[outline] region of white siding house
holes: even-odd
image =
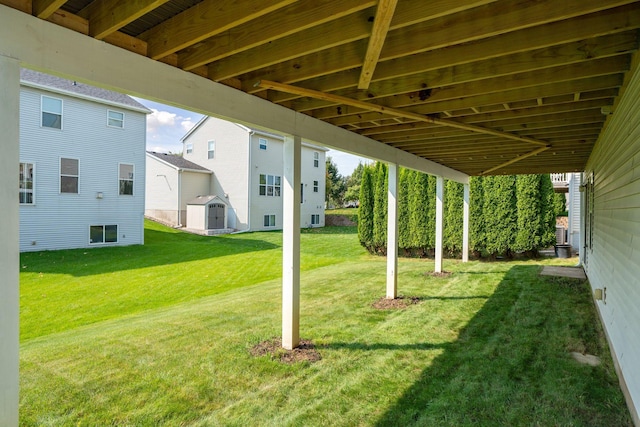
[[[20,97],[20,251],[31,251],[121,245],[141,244],[145,241],[143,229],[146,126],[147,109],[128,96],[32,71],[22,70]]]
[[[146,176],[145,215],[160,222],[177,227],[188,226],[186,210],[187,210],[187,202],[193,199],[199,195],[208,194],[212,178],[212,171],[198,165],[179,156],[153,152],[148,152],[146,156]]]
[[[213,172],[209,193],[200,193],[217,196],[227,204],[227,227],[239,230],[269,230],[282,228],[282,213],[283,137],[278,135],[260,131],[213,117],[205,117],[190,131],[182,138],[184,146],[183,158]],[[303,143],[301,157],[302,166],[301,205],[301,227],[324,226],[325,175],[325,148]],[[182,188],[186,190],[184,182]]]
[[[603,290],[603,299],[595,301],[619,369],[621,382],[630,400],[630,408],[637,421],[640,404],[640,176],[640,69],[636,69],[627,83],[626,89],[614,107],[614,112],[609,118],[591,155],[584,176],[584,193],[585,207],[582,218],[584,222],[584,249],[580,254],[592,288]]]

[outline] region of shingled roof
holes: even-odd
[[[81,97],[87,97],[105,101],[111,104],[117,104],[146,112],[150,112],[146,107],[127,95],[112,91],[88,85],[74,81],[43,73],[27,69],[21,69],[21,81],[28,84],[29,83],[39,86],[49,88],[55,91],[60,91],[67,92],[78,95]]]
[[[154,152],[152,151],[147,151],[148,154],[153,156],[160,160],[165,162],[179,169],[184,170],[190,170],[206,172],[212,173],[212,171],[188,160],[187,160],[180,156],[172,154]]]

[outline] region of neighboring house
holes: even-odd
[[[158,221],[176,227],[187,226],[187,203],[200,195],[209,194],[213,172],[205,168],[187,160],[180,156],[153,152],[146,152],[146,202],[145,215]]]
[[[20,232],[20,251],[30,251],[137,244],[144,244],[144,191],[146,128],[146,108],[128,96],[29,70],[22,70],[20,97],[20,157],[19,174]]]
[[[282,213],[283,137],[212,117],[205,117],[199,122],[183,137],[183,159],[206,170],[213,171],[208,188],[204,188],[202,178],[191,189],[185,180],[174,190],[189,195],[182,198],[181,209],[186,210],[187,202],[197,196],[217,196],[218,204],[224,204],[226,211],[224,222],[228,228],[239,230],[270,230],[282,228]],[[301,196],[301,227],[311,227],[324,226],[325,172],[325,149],[303,142],[301,158]],[[157,194],[147,199],[147,215],[151,216],[152,211],[157,210],[155,201],[169,196]],[[147,174],[149,191],[163,191],[160,187],[151,184],[152,180],[158,180],[150,167]],[[193,205],[199,204],[194,200]]]
[[[582,197],[581,187],[582,181],[580,173],[552,173],[551,178],[555,192],[565,194],[568,214],[568,223],[565,230],[564,239],[562,239],[562,244],[569,244],[579,254],[582,248],[580,236],[581,234],[581,201]]]

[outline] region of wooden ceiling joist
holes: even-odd
[[[97,39],[102,39],[160,6],[170,0],[138,0],[134,1],[120,0],[107,0],[103,1],[94,1],[77,14],[89,21],[89,35]]]
[[[379,0],[367,49],[360,74],[358,85],[358,89],[368,89],[381,53],[395,10],[398,0]]]

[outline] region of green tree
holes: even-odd
[[[377,252],[385,252],[387,233],[387,212],[388,172],[386,164],[377,161],[375,171],[374,197],[373,226],[373,244]]]
[[[409,209],[409,227],[411,235],[411,247],[422,252],[423,256],[429,248],[429,238],[430,234],[428,217],[430,210],[429,185],[429,176],[419,172],[413,172],[412,187],[408,197]]]
[[[567,214],[566,197],[565,193],[554,193],[553,206],[554,212],[556,216],[566,216]]]
[[[448,180],[447,179],[445,187],[444,221],[443,240],[443,245],[446,250],[453,254],[461,252],[462,248],[463,228],[463,217],[464,189],[463,184]]]
[[[541,239],[541,247],[545,248],[555,244],[556,240],[555,232],[556,222],[556,217],[554,209],[554,191],[552,182],[549,174],[544,174],[540,176],[541,210],[543,219],[541,224],[542,230],[540,231]]]
[[[525,251],[530,253],[537,252],[542,242],[542,235],[540,234],[543,229],[542,224],[544,220],[543,213],[543,207],[541,189],[541,180],[540,175],[518,175],[516,179],[517,203],[517,221],[518,229],[513,250],[520,251]]]
[[[426,200],[427,211],[426,212],[426,221],[427,242],[426,249],[430,250],[435,248],[436,211],[436,194],[437,178],[432,175],[427,175],[427,191],[423,196]]]
[[[398,194],[398,247],[402,249],[407,250],[411,248],[411,231],[409,227],[409,201],[410,187],[412,180],[412,171],[401,167],[400,172]]]
[[[372,171],[371,167],[366,166],[363,171],[359,199],[360,202],[358,212],[358,237],[361,244],[369,250],[371,250],[373,243],[373,215],[374,203],[373,180]]]
[[[361,161],[354,170],[351,175],[346,178],[345,182],[346,188],[343,199],[345,203],[357,203],[359,199],[360,189],[362,178],[363,172],[365,168]]]
[[[484,211],[486,246],[486,251],[493,256],[505,254],[509,256],[515,241],[517,227],[517,216],[515,176],[506,176],[496,176],[486,177],[484,181],[484,190],[485,198]]]
[[[329,155],[326,159],[326,177],[325,182],[326,186],[325,199],[327,206],[334,206],[338,207],[343,205],[343,198],[346,187],[344,178],[339,174],[337,166]]]
[[[484,200],[483,177],[471,177],[470,180],[469,223],[469,249],[479,256],[486,251],[485,221],[484,220]]]

